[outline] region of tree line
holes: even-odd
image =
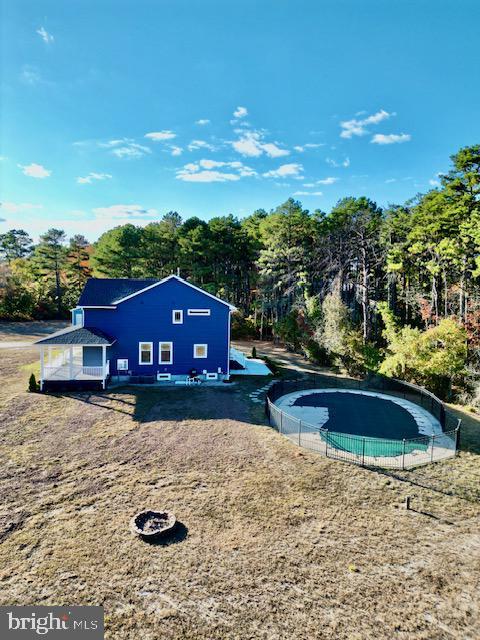
[[[162,219],[142,227],[127,223],[107,231],[92,245],[80,234],[67,241],[64,231],[50,228],[35,246],[24,230],[12,230],[0,236],[1,277],[0,286],[0,317],[7,319],[67,317],[88,277],[160,278],[179,271],[182,276],[236,305],[240,310],[233,325],[236,335],[280,339],[320,363],[337,362],[352,372],[361,372],[371,368],[436,387],[445,382],[464,382],[480,365],[480,145],[462,148],[451,159],[450,171],[440,176],[439,186],[404,203],[383,208],[367,197],[345,197],[328,212],[306,210],[298,200],[290,199],[270,212],[260,209],[240,220],[230,214],[205,221],[195,217],[183,220],[177,212],[168,212]]]

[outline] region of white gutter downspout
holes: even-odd
[[[230,378],[230,359],[231,337],[231,314],[232,312],[230,308],[229,310],[228,323],[228,344],[227,365],[227,378],[225,379],[229,380]]]

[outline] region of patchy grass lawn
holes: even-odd
[[[265,425],[261,405],[251,405],[247,395],[261,381],[244,380],[222,387],[152,389],[128,388],[108,392],[64,395],[31,395],[24,391],[37,354],[29,349],[0,351],[0,604],[104,604],[108,638],[152,640],[159,638],[212,640],[251,639],[285,640],[394,638],[432,640],[477,638],[480,621],[478,592],[480,575],[480,504],[455,490],[448,493],[435,485],[439,477],[451,489],[478,481],[479,455],[471,449],[455,460],[434,465],[398,478],[326,459],[301,450]],[[167,546],[145,544],[128,531],[130,516],[147,506],[172,509],[183,526]],[[414,494],[414,512],[403,509],[405,496]]]

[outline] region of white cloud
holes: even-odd
[[[131,138],[123,138],[121,139],[113,139],[102,143],[98,143],[98,146],[111,149],[111,153],[120,158],[135,158],[152,153],[150,148],[137,143]]]
[[[34,163],[29,164],[31,165],[22,165],[20,164],[17,166],[23,169],[23,174],[33,178],[42,179],[46,178],[50,176],[52,172],[41,165]]]
[[[240,106],[238,107],[237,107],[233,114],[235,117],[236,118],[242,118],[248,115],[248,110],[244,107]]]
[[[326,177],[328,178],[318,180],[317,183],[317,184],[328,185],[333,184],[339,180],[339,178],[335,177]]]
[[[83,177],[77,177],[77,183],[82,184],[90,184],[95,180],[100,180],[111,179],[112,175],[104,173],[102,173],[90,172],[87,176]]]
[[[273,158],[285,156],[289,155],[290,152],[288,150],[279,148],[276,144],[272,143],[266,143],[261,145],[262,148],[268,156]]]
[[[293,195],[298,196],[321,196],[324,194],[320,191],[311,192],[305,191],[298,191],[293,193]]]
[[[111,205],[107,207],[99,207],[92,210],[95,215],[100,218],[106,218],[117,219],[154,217],[158,215],[158,212],[155,208],[147,209],[137,204],[128,205],[120,204],[115,205]]]
[[[312,149],[321,147],[326,145],[323,143],[307,143],[303,145],[298,145],[294,146],[294,150],[300,153],[302,153],[307,149]]]
[[[430,179],[429,181],[429,185],[433,187],[441,186],[439,181],[434,179]]]
[[[260,139],[260,134],[253,132],[247,132],[240,138],[236,141],[232,142],[233,148],[239,153],[244,156],[253,157],[257,157],[263,154],[263,150],[259,141]]]
[[[247,177],[257,175],[254,170],[240,162],[226,162],[207,159],[203,159],[195,163],[189,163],[177,172],[177,179],[188,182],[216,182],[237,181],[242,177]],[[219,168],[230,169],[230,172],[218,171]],[[235,173],[231,172],[232,169]]]
[[[395,178],[385,179],[385,184],[388,184],[396,182],[396,179]]]
[[[144,137],[149,139],[153,141],[163,141],[172,139],[176,137],[175,133],[169,130],[164,130],[162,131],[146,133]]]
[[[23,65],[20,75],[20,80],[25,84],[33,86],[38,84],[43,83],[42,77],[36,68],[29,65]]]
[[[371,124],[376,124],[397,114],[393,113],[390,113],[382,109],[381,110],[363,119],[353,119],[346,121],[342,121],[340,124],[341,130],[340,137],[349,139],[355,136],[362,136],[368,133],[367,126]]]
[[[292,177],[299,176],[303,170],[303,165],[296,163],[290,163],[282,165],[276,170],[272,170],[263,174],[264,177],[279,178]]]
[[[350,166],[350,160],[347,156],[342,162],[338,162],[330,158],[326,158],[326,161],[329,165],[337,168],[342,167],[346,168]]]
[[[8,214],[15,214],[22,213],[30,211],[37,209],[43,209],[43,205],[39,204],[25,203],[3,202],[0,205],[1,211]]]
[[[239,139],[231,143],[234,150],[244,156],[253,157],[257,157],[265,153],[270,157],[274,158],[289,155],[289,151],[285,149],[282,149],[273,143],[267,143],[263,142],[263,134],[258,131],[248,131],[242,132]]]
[[[200,119],[196,121],[195,124],[202,126],[209,124],[210,124],[210,120],[208,119]]]
[[[54,37],[46,31],[44,27],[42,25],[40,28],[36,30],[36,33],[39,34],[45,43],[48,44],[52,43],[54,41]]]
[[[120,158],[129,157],[129,158],[140,157],[147,153],[151,153],[150,149],[144,146],[137,144],[130,144],[130,145],[122,147],[117,148],[112,151],[113,154]]]
[[[211,151],[215,151],[215,147],[209,143],[203,140],[192,140],[192,142],[188,145],[187,150],[192,151],[200,149],[207,149]]]
[[[240,180],[240,176],[238,174],[226,173],[215,171],[205,170],[193,173],[182,171],[177,172],[177,179],[188,182],[204,182],[202,183],[218,182],[235,181]]]
[[[174,156],[179,156],[182,154],[183,150],[181,147],[177,146],[172,146],[170,147],[171,151],[171,155]]]
[[[411,140],[411,135],[402,133],[403,134],[375,134],[372,138],[370,142],[375,144],[386,145],[398,143],[403,143]]]

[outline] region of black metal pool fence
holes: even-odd
[[[353,379],[340,376],[319,374],[311,374],[297,379],[276,381],[270,388],[265,398],[265,410],[271,425],[298,445],[332,458],[367,466],[386,468],[406,469],[456,456],[459,444],[461,420],[455,418],[441,400],[429,391],[415,385],[373,373],[364,379]],[[437,418],[442,428],[442,433],[420,436],[408,439],[393,439],[370,437],[330,431],[325,428],[313,425],[299,419],[282,410],[275,404],[278,399],[286,394],[309,389],[325,389],[328,388],[342,390],[361,390],[377,392],[407,400],[423,408]]]

